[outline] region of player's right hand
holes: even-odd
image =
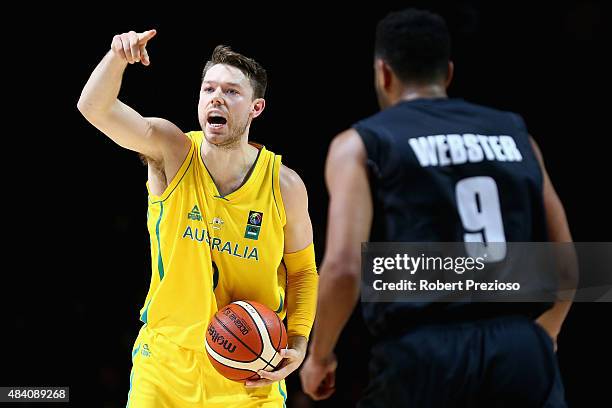
[[[335,392],[335,373],[337,366],[337,359],[333,353],[323,360],[317,360],[311,355],[306,359],[300,371],[300,377],[303,391],[315,401],[326,399],[330,397]]]
[[[156,30],[152,29],[144,32],[138,33],[132,31],[114,36],[111,45],[111,51],[117,56],[130,64],[140,62],[147,67],[150,63],[149,57],[146,48],[147,42],[156,35]]]

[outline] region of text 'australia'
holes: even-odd
[[[225,253],[240,258],[259,260],[257,247],[250,247],[247,245],[242,246],[238,243],[233,243],[229,241],[224,241],[219,238],[211,238],[206,229],[193,228],[192,230],[191,226],[187,226],[182,237],[183,239],[187,238],[199,242],[204,242],[210,246],[211,250],[215,250],[221,253]]]

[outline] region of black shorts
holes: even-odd
[[[424,326],[412,330],[402,336],[380,339],[373,348],[370,366],[370,382],[358,406],[362,408],[379,407],[416,407],[420,408],[439,407],[510,407],[514,408],[543,407],[566,407],[563,387],[552,340],[541,327],[527,317],[512,316],[477,321]]]

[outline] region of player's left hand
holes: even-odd
[[[289,348],[283,349],[279,352],[283,359],[276,370],[270,371],[259,370],[258,373],[261,378],[260,380],[250,381],[246,381],[245,386],[248,387],[259,387],[269,385],[274,382],[281,381],[298,368],[302,363],[305,357],[307,348],[307,341],[305,337],[299,336],[289,338]]]

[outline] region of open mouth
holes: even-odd
[[[207,121],[208,125],[212,128],[220,128],[227,124],[227,119],[224,117],[214,113],[213,113],[208,116]]]

